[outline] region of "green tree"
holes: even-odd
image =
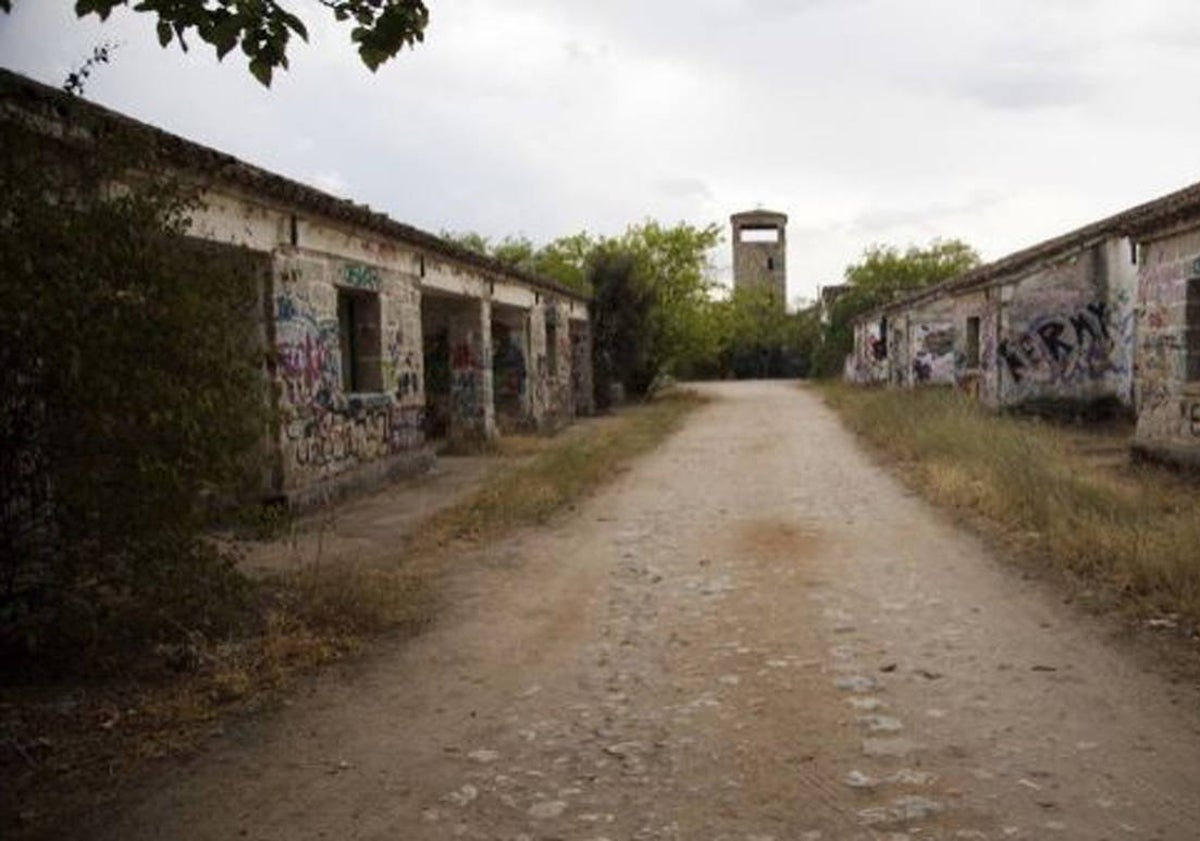
[[[11,663],[32,652],[31,663],[86,665],[91,656],[196,633],[215,633],[233,619],[242,579],[202,532],[211,504],[243,487],[259,491],[262,445],[269,429],[263,349],[258,343],[263,315],[261,276],[267,268],[263,256],[188,239],[189,196],[166,179],[126,176],[136,161],[141,172],[155,172],[153,146],[114,134],[99,142],[68,137],[58,142],[5,120],[0,125],[0,340],[0,658]]]
[[[817,355],[816,373],[821,376],[836,376],[840,374],[846,356],[853,351],[853,335],[852,322],[857,316],[918,290],[950,280],[980,265],[980,257],[974,248],[956,239],[945,240],[935,239],[926,247],[911,246],[903,251],[895,247],[876,244],[865,249],[862,259],[846,268],[845,278],[849,288],[832,304]]]
[[[165,47],[175,40],[186,51],[189,37],[193,36],[211,45],[220,60],[238,46],[247,58],[249,71],[263,86],[269,86],[275,69],[287,69],[289,41],[293,35],[307,41],[307,29],[302,20],[278,0],[74,0],[75,13],[80,17],[94,14],[104,21],[117,6],[131,7],[134,11],[150,13],[157,17],[157,34],[160,44]],[[423,0],[318,0],[337,20],[351,24],[350,38],[364,64],[373,71],[405,47],[413,47],[423,40],[430,15]],[[15,0],[0,0],[0,11],[10,12]]]
[[[570,289],[586,294],[592,292],[587,278],[589,257],[599,243],[585,232],[560,238],[539,247],[524,235],[510,235],[497,242],[477,232],[471,231],[458,232],[443,230],[438,236],[470,251],[496,260],[506,266],[557,282]]]

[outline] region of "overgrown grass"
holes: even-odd
[[[516,526],[541,523],[554,513],[625,470],[631,460],[654,447],[679,426],[686,415],[704,401],[693,391],[673,390],[662,395],[652,402],[626,409],[622,414],[601,421],[585,434],[564,436],[562,442],[538,453],[530,463],[498,476],[467,499],[433,517],[414,538],[414,546],[424,551],[453,539],[478,539],[492,536]]]
[[[1098,469],[1070,447],[1064,432],[1049,424],[990,415],[973,401],[947,390],[878,390],[829,385],[823,393],[848,426],[880,450],[903,462],[902,475],[927,496],[942,505],[972,513],[1001,528],[1029,558],[1070,572],[1095,591],[1105,594],[1119,607],[1139,615],[1174,614],[1187,625],[1200,626],[1200,497],[1195,486],[1156,467]]]
[[[555,438],[499,443],[497,456],[520,456],[519,464],[495,470],[473,494],[423,523],[388,562],[316,564],[258,582],[252,615],[243,624],[252,631],[230,639],[192,638],[188,643],[159,649],[156,662],[137,664],[121,679],[101,685],[28,686],[0,691],[0,835],[13,838],[55,837],[64,817],[95,806],[124,774],[145,759],[192,750],[227,716],[267,704],[298,675],[361,650],[383,634],[415,634],[436,617],[440,579],[476,540],[494,539],[518,527],[543,523],[627,469],[631,461],[663,441],[703,399],[694,393],[676,390],[648,403],[567,430]]]

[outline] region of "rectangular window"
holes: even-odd
[[[887,358],[888,350],[888,319],[884,316],[879,323],[879,336],[874,349],[874,355],[877,360],[883,360]]]
[[[779,229],[775,227],[765,228],[744,227],[739,230],[739,241],[750,243],[779,243]]]
[[[966,368],[971,369],[979,368],[980,363],[980,317],[968,317],[966,323],[966,343],[965,354]]]
[[[338,318],[342,381],[343,390],[348,393],[383,391],[381,356],[380,301],[378,293],[338,288]]]
[[[1188,382],[1200,382],[1200,277],[1191,277],[1186,282],[1185,335],[1187,359],[1186,370]]]

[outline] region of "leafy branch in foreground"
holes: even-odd
[[[309,33],[303,21],[277,0],[75,0],[74,6],[77,16],[95,15],[104,21],[118,5],[157,16],[157,38],[164,48],[176,40],[185,52],[188,48],[188,37],[193,36],[211,45],[220,59],[239,46],[247,58],[249,71],[263,86],[269,86],[275,69],[287,69],[289,42],[294,35],[307,42]],[[423,41],[430,14],[423,0],[318,0],[339,22],[353,25],[349,36],[365,66],[373,71],[405,47],[411,48]],[[0,0],[0,11],[11,12],[14,0]]]

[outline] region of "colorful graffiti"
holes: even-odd
[[[326,411],[316,413],[307,418],[294,420],[285,429],[287,438],[291,441],[295,464],[308,469],[327,469],[345,464],[366,462],[418,447],[423,443],[422,409],[418,407],[403,407],[383,402],[377,405],[350,407],[345,411]]]
[[[1004,362],[1014,382],[1019,383],[1029,380],[1059,383],[1074,383],[1097,379],[1118,370],[1118,361],[1115,357],[1114,318],[1112,310],[1106,300],[1088,303],[1084,309],[1068,315],[1051,315],[1034,319],[1023,332],[1013,337],[1001,339],[996,351]]]
[[[287,402],[295,406],[331,406],[340,388],[340,355],[337,318],[320,318],[305,301],[290,295],[282,294],[276,297],[276,345],[278,356],[278,368]]]

